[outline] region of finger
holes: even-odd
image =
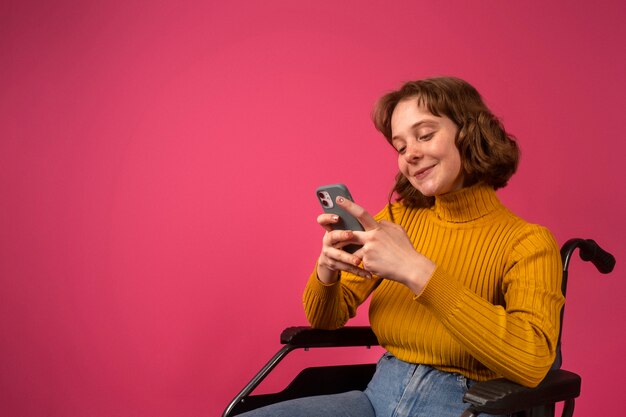
[[[331,263],[334,262],[339,262],[352,265],[353,266],[359,266],[363,258],[345,250],[343,248],[353,242],[345,239],[352,235],[352,231],[332,231],[334,232],[329,232],[324,236],[323,243],[322,254],[327,261]]]
[[[359,222],[361,223],[365,230],[370,230],[378,228],[378,223],[365,209],[353,202],[346,198],[339,196],[336,201],[339,206],[352,215],[356,217]]]
[[[350,243],[363,247],[366,243],[368,243],[368,236],[372,234],[370,233],[366,230],[367,231],[353,231],[352,236],[350,239]],[[368,229],[371,230],[375,230],[373,229]]]
[[[330,247],[325,253],[326,259],[331,263],[341,264],[345,266],[345,265],[349,265],[351,267],[358,267],[362,264],[362,259],[354,255],[339,248],[334,247]]]
[[[326,213],[319,215],[317,218],[317,223],[321,225],[324,229],[328,231],[332,231],[332,225],[337,223],[339,220],[339,216],[333,214]]]
[[[352,254],[362,260],[364,255],[363,251],[363,247],[362,247],[358,249]]]
[[[330,257],[327,256],[324,263],[330,270],[348,272],[363,278],[371,279],[373,274],[360,267],[361,263],[361,260],[340,249],[330,248],[328,254]],[[331,251],[333,251],[332,256]]]
[[[350,268],[349,272],[362,278],[369,279],[373,279],[373,275],[369,272],[361,268],[357,267],[350,267]]]
[[[324,243],[329,246],[336,248],[341,248],[346,245],[352,243],[354,236],[353,232],[349,230],[330,230],[324,237]]]

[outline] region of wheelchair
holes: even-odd
[[[364,390],[374,373],[376,364],[364,364],[314,367],[302,370],[285,389],[276,393],[252,395],[254,390],[276,366],[279,362],[296,349],[305,349],[331,347],[366,347],[377,346],[378,342],[372,330],[366,326],[349,326],[336,330],[321,330],[308,327],[291,327],[284,330],[280,337],[282,347],[227,406],[222,417],[229,417],[267,405],[286,400],[308,396],[332,394],[356,390]],[[483,414],[504,414],[519,417],[554,417],[557,403],[563,403],[561,417],[572,417],[574,412],[575,399],[580,395],[581,379],[579,375],[561,368],[561,339],[559,334],[556,359],[553,365],[542,382],[536,388],[528,388],[502,378],[476,383],[468,390],[463,399],[469,405],[460,417],[473,417]],[[568,240],[561,248],[562,266],[562,293],[566,295],[569,263],[577,248],[582,261],[592,262],[600,273],[607,274],[614,270],[615,258],[603,249],[593,240],[576,238]],[[561,331],[563,320],[564,306],[561,312]]]

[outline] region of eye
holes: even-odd
[[[394,140],[392,144],[392,145],[396,151],[400,154],[403,154],[406,150],[406,144],[404,140]]]
[[[430,140],[434,136],[435,132],[431,132],[427,134],[422,135],[417,139],[421,141],[426,141]]]

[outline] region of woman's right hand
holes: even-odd
[[[362,263],[362,259],[358,256],[342,250],[343,247],[351,243],[354,236],[352,231],[348,230],[332,230],[332,224],[339,222],[339,217],[332,214],[325,213],[318,216],[317,221],[326,231],[322,241],[322,249],[317,264],[317,275],[319,280],[326,284],[331,284],[337,281],[339,276],[339,271],[346,271],[365,278],[371,279],[372,275],[358,266]]]

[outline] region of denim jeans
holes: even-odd
[[[462,399],[472,381],[461,375],[439,371],[429,366],[412,364],[401,361],[389,353],[385,353],[379,360],[375,374],[364,392],[354,391],[338,394],[303,398],[275,404],[240,415],[242,417],[410,417],[459,417],[468,406]]]

